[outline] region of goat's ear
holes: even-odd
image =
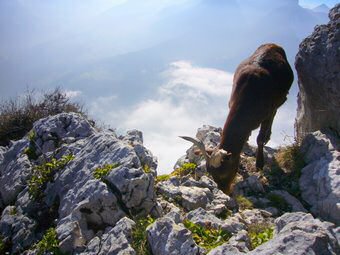
[[[202,155],[202,151],[200,150],[194,150],[194,154],[198,156],[198,155]]]
[[[215,149],[211,155],[210,161],[210,165],[215,168],[216,168],[220,167],[223,162],[231,159],[231,153],[226,151],[222,149]]]
[[[212,154],[215,150],[215,148],[206,148],[206,152],[210,157]]]

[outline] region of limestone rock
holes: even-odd
[[[1,164],[4,158],[4,155],[7,150],[7,148],[3,146],[0,146],[0,164]]]
[[[339,26],[340,4],[337,4],[329,13],[330,22],[325,25],[316,26],[313,33],[302,42],[299,47],[299,51],[296,57],[295,65],[298,75],[299,90],[298,99],[298,108],[296,122],[297,136],[300,141],[304,136],[310,132],[331,128],[339,134],[340,132],[340,65],[340,54],[339,50],[340,44],[340,31]]]
[[[13,143],[13,144],[9,149],[4,151],[4,153],[0,156],[4,159],[0,161],[0,194],[5,205],[7,205],[14,202],[18,194],[23,190],[26,185],[26,181],[31,174],[32,169],[32,165],[29,160],[26,154],[24,154],[24,149],[28,147],[28,142],[26,139],[22,139]]]
[[[62,143],[68,143],[76,141],[83,138],[88,137],[92,134],[95,133],[95,129],[91,126],[90,122],[83,117],[79,114],[75,113],[62,113],[54,116],[49,117],[41,119],[34,123],[33,127],[34,137],[35,142],[38,147],[38,153],[45,153],[50,152],[54,150]]]
[[[13,202],[21,213],[24,220],[18,219],[19,223],[23,221],[22,229],[31,241],[30,233],[37,229],[36,234],[40,237],[44,234],[42,226],[48,227],[55,226],[57,232],[61,250],[66,253],[70,253],[97,250],[103,254],[114,254],[121,250],[123,254],[135,254],[133,250],[128,247],[129,240],[123,242],[124,237],[119,235],[112,236],[114,231],[118,232],[119,222],[126,216],[133,217],[145,216],[149,214],[160,215],[154,189],[154,179],[156,175],[157,159],[142,145],[142,135],[140,131],[129,132],[126,137],[120,138],[112,131],[99,131],[92,127],[88,121],[79,114],[69,113],[63,113],[42,119],[34,123],[33,130],[30,135],[19,141],[13,142],[9,149],[1,149],[0,174],[0,197],[5,205]],[[57,171],[53,176],[53,180],[45,184],[40,191],[42,196],[41,200],[34,201],[28,191],[27,182],[32,173],[33,167],[53,157],[57,159],[70,154],[75,157],[64,168]],[[39,159],[28,159],[23,150],[33,144]],[[98,168],[102,168],[108,165],[115,165],[109,172],[99,177],[94,175]],[[25,241],[21,234],[7,234],[13,243],[17,235]],[[2,215],[1,222],[7,226],[9,215]],[[101,244],[99,248],[95,245],[97,241]]]
[[[332,255],[339,254],[339,244],[334,232],[335,226],[330,223],[325,223],[313,218],[311,215],[299,212],[300,213],[288,213],[275,220],[277,226],[277,233],[273,239],[246,254],[262,255],[279,254],[285,255],[320,254],[327,254]]]
[[[312,206],[311,211],[317,215],[336,224],[340,224],[340,161],[339,142],[336,137],[330,133],[323,133],[318,131],[305,137],[301,147],[302,152],[305,156],[305,160],[308,165],[302,169],[302,173],[299,181],[302,198]]]
[[[205,176],[203,176],[197,181],[191,178],[185,178],[187,177],[179,178],[175,177],[170,179],[170,180],[158,183],[157,188],[158,193],[165,197],[168,201],[177,203],[179,206],[183,207],[185,211],[189,211],[194,210],[200,207],[209,211],[216,215],[221,214],[227,211],[232,204],[232,199],[221,191],[216,188],[216,183],[212,180]]]
[[[273,194],[282,197],[290,207],[292,212],[299,212],[297,211],[303,212],[307,212],[307,210],[306,210],[298,199],[288,193],[287,191],[283,190],[275,190],[270,193],[271,194]]]
[[[195,243],[192,237],[191,232],[187,229],[181,224],[176,224],[172,218],[164,217],[157,220],[151,225],[147,228],[148,240],[151,249],[153,254],[172,255],[196,255],[200,254],[200,249]]]
[[[239,255],[246,254],[242,252],[236,247],[227,243],[217,247],[209,252],[208,255]]]
[[[133,221],[125,217],[118,221],[114,228],[110,228],[105,232],[101,238],[97,237],[93,238],[89,243],[85,252],[81,253],[83,255],[89,255],[93,254],[104,255],[136,255],[135,251],[130,245],[132,238],[132,230],[135,225],[134,221]]]
[[[28,248],[32,246],[37,240],[34,232],[37,225],[35,221],[27,217],[20,212],[16,207],[12,206],[7,206],[3,212],[1,216],[0,225],[0,234],[3,239],[3,243],[10,243],[12,246],[11,254],[19,254]]]

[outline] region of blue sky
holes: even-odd
[[[227,104],[231,89],[233,73],[238,63],[251,54],[261,43],[270,42],[278,43],[286,49],[292,67],[299,43],[312,32],[315,25],[328,22],[327,13],[318,13],[299,7],[296,0],[163,0],[100,0],[73,0],[0,0],[0,94],[3,99],[21,94],[27,86],[31,88],[51,89],[60,85],[68,92],[69,96],[84,103],[91,116],[122,133],[129,129],[138,129],[143,131],[145,144],[159,159],[159,173],[170,172],[177,159],[184,154],[189,144],[179,139],[179,135],[195,135],[196,129],[205,124],[222,127],[228,112]],[[296,104],[297,85],[296,79],[287,102],[279,111],[274,122],[271,146],[276,146],[293,141]],[[312,8],[323,3],[331,7],[336,1],[300,1],[301,6]],[[253,132],[252,141],[257,132]]]

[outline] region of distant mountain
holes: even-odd
[[[312,9],[314,12],[318,12],[325,13],[329,14],[328,13],[330,9],[326,4],[322,4]]]
[[[154,10],[149,6],[143,10],[141,1],[126,2],[126,4],[112,8],[94,17],[77,30],[72,30],[59,35],[53,35],[53,39],[45,40],[26,51],[17,58],[2,58],[0,53],[0,84],[1,82],[0,94],[13,93],[14,89],[28,85],[36,87],[61,85],[68,88],[81,89],[92,98],[108,92],[121,96],[116,103],[128,104],[154,92],[161,81],[161,74],[172,61],[187,60],[202,66],[218,68],[233,72],[239,62],[247,56],[260,44],[266,42],[275,42],[285,46],[292,64],[300,41],[318,24],[327,22],[327,14],[313,11],[300,7],[297,0],[281,1],[259,0],[260,1],[242,0],[225,1],[219,0],[202,0],[200,1],[189,1],[184,5],[174,5],[160,11]],[[16,1],[0,0],[1,8],[5,4],[10,5],[4,9],[0,8],[0,14],[9,8],[18,15],[22,12],[23,22],[30,24],[31,19],[30,12],[19,9],[13,9]],[[15,29],[15,22],[9,22],[0,15],[2,29]],[[19,33],[10,41],[13,46],[20,43],[25,44]],[[22,29],[28,34],[30,30],[25,25]],[[132,93],[135,97],[129,97],[127,93]],[[35,23],[40,24],[38,17]]]

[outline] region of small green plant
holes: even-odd
[[[232,211],[228,209],[226,209],[224,210],[218,214],[217,213],[217,217],[223,220],[225,220],[231,216],[232,216]]]
[[[250,200],[245,197],[241,195],[239,195],[236,197],[236,201],[238,204],[240,209],[243,210],[247,209],[251,209],[253,208],[253,204]]]
[[[147,173],[151,173],[151,168],[148,164],[144,164],[143,167],[144,172]]]
[[[260,224],[253,224],[249,226],[248,227],[248,233],[250,238],[251,244],[251,248],[254,249],[260,245],[268,241],[273,238],[274,231],[274,227],[268,224],[264,223]]]
[[[271,202],[270,205],[277,208],[282,211],[286,212],[291,211],[291,207],[286,201],[284,198],[276,194],[272,193],[269,193],[267,197],[270,201]]]
[[[62,157],[62,158],[58,160],[54,158],[53,158],[48,162],[41,164],[43,165],[38,165],[34,167],[32,176],[31,177],[28,182],[29,194],[30,194],[32,198],[37,200],[41,198],[43,194],[43,190],[47,183],[53,180],[53,177],[56,172],[64,168],[70,161],[74,159],[74,156],[70,154],[71,155],[66,155]]]
[[[105,176],[107,176],[111,171],[119,166],[118,162],[113,164],[106,164],[102,167],[99,167],[94,170],[93,174],[94,178],[101,180],[103,180]]]
[[[29,160],[36,160],[38,157],[36,153],[35,147],[30,145],[26,148],[24,149],[23,153],[27,155]]]
[[[160,182],[169,180],[171,176],[167,174],[163,174],[165,175],[158,175],[156,178],[156,182]]]
[[[173,176],[181,177],[185,176],[189,174],[193,174],[195,170],[197,167],[197,165],[193,163],[184,163],[182,166],[174,170],[170,175]]]
[[[57,233],[55,229],[56,228],[49,228],[46,232],[42,238],[38,243],[34,245],[34,247],[37,251],[37,254],[40,255],[47,253],[45,252],[49,252],[52,254],[58,255],[62,255],[62,253],[59,248],[59,241],[57,237]]]
[[[36,134],[33,129],[28,134],[28,139],[30,142],[28,147],[24,149],[23,153],[27,155],[30,160],[36,160],[38,157],[36,151],[36,146],[34,142],[34,141],[36,138]]]
[[[12,217],[13,216],[17,214],[17,208],[14,206],[12,206],[9,213]]]
[[[132,246],[135,250],[138,255],[151,255],[148,245],[146,229],[150,224],[154,223],[155,219],[154,219],[150,216],[146,216],[148,217],[136,220],[136,224],[132,232]]]
[[[230,239],[231,235],[230,233],[221,229],[217,229],[213,228],[207,224],[207,226],[203,227],[188,220],[184,220],[184,226],[192,232],[193,238],[196,244],[205,249],[209,252],[212,249],[226,242]]]

